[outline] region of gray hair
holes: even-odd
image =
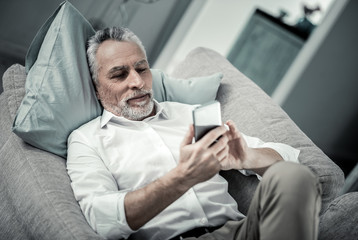
[[[97,31],[88,41],[87,54],[88,62],[93,82],[97,87],[99,83],[98,76],[98,65],[96,59],[96,55],[100,44],[107,40],[113,40],[121,42],[121,41],[132,42],[137,44],[144,54],[147,59],[145,48],[142,43],[138,37],[131,31],[127,28],[117,27],[112,27]]]

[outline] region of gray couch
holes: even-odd
[[[25,143],[10,130],[18,107],[25,93],[24,85],[26,77],[24,67],[20,65],[12,65],[3,76],[3,85],[4,91],[0,96],[0,207],[0,239],[102,239],[90,227],[85,220],[75,199],[70,184],[70,180],[66,173],[65,159],[44,151],[35,148]],[[199,48],[192,51],[182,63],[178,65],[172,76],[182,78],[207,75],[220,71],[225,75],[218,92],[218,99],[222,104],[222,112],[223,120],[233,119],[241,131],[252,136],[257,136],[266,141],[274,141],[286,143],[301,150],[300,159],[301,163],[308,166],[319,178],[323,189],[320,231],[319,239],[358,239],[358,192],[350,193],[339,196],[344,180],[343,173],[294,123],[279,106],[275,105],[270,98],[250,80],[237,70],[223,57],[214,51],[203,48]],[[228,171],[220,173],[229,181],[230,192],[238,202],[239,210],[245,214],[258,182],[257,177],[245,177],[234,171]]]

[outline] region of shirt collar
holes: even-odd
[[[109,122],[115,119],[117,123],[122,124],[134,122],[138,122],[139,121],[135,121],[129,120],[123,117],[117,116],[110,112],[104,109],[102,114],[100,124],[101,122],[101,128],[102,128],[108,124],[108,122]],[[154,105],[156,110],[156,114],[141,121],[147,122],[150,121],[154,119],[157,119],[161,117],[165,119],[168,119],[168,114],[167,110],[162,107],[156,100],[152,100],[154,101]]]

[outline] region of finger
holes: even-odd
[[[226,146],[216,155],[218,160],[221,162],[222,161],[227,157],[228,157],[229,148],[230,147]]]
[[[199,140],[204,146],[206,148],[210,146],[221,136],[227,131],[225,127],[223,125],[218,127],[217,127],[207,133],[204,137]]]
[[[189,128],[185,136],[184,137],[183,141],[182,139],[181,147],[188,145],[192,143],[192,138],[193,140],[194,134],[193,125],[191,124],[190,123]]]
[[[229,154],[228,153],[224,155],[219,156],[221,157],[219,161],[221,169],[222,170],[229,170],[231,169],[230,164],[229,158]]]
[[[232,120],[230,120],[225,123],[228,125],[229,129],[229,134],[228,134],[231,140],[232,139],[236,137],[240,137],[239,138],[241,137],[241,133],[238,130],[235,124]]]
[[[236,126],[234,122],[232,120],[228,120],[226,123],[229,127],[229,131],[232,132],[238,131]]]
[[[223,150],[228,144],[229,139],[227,135],[225,134],[223,135],[221,135],[220,138],[215,141],[209,148],[214,154],[217,154]]]

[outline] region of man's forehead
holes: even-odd
[[[146,58],[140,47],[136,43],[132,42],[121,41],[121,42],[113,40],[106,40],[99,46],[96,57],[101,69],[103,65],[107,65],[107,67],[112,68],[109,66],[134,66],[142,64],[146,64],[148,63]]]

